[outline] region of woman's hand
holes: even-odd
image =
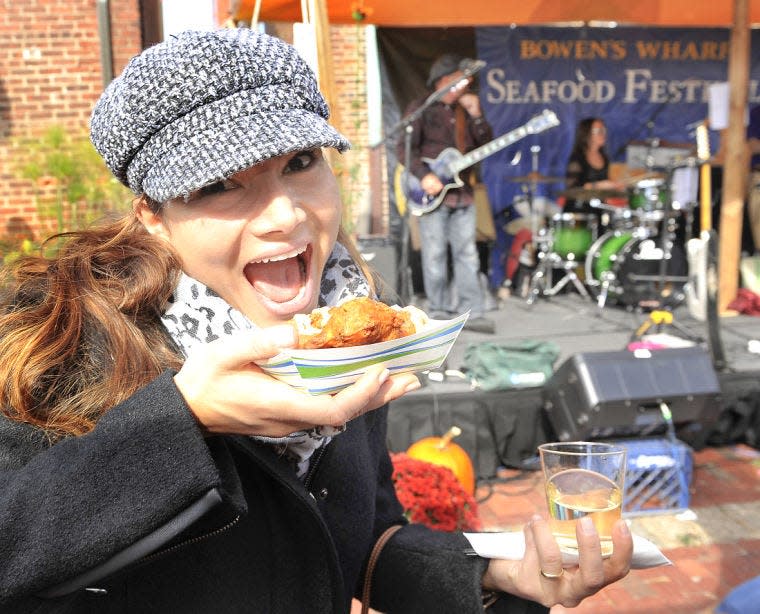
[[[599,537],[591,519],[586,517],[577,522],[576,533],[579,546],[579,565],[572,568],[563,568],[560,550],[546,521],[539,516],[535,516],[525,528],[525,554],[522,561],[492,559],[483,578],[483,588],[505,592],[538,602],[548,607],[560,604],[565,607],[575,607],[585,598],[597,592],[603,587],[624,577],[629,572],[633,548],[632,537],[624,520],[616,522],[612,532],[614,550],[608,559],[602,559]]]
[[[311,395],[272,378],[254,363],[277,355],[282,348],[295,346],[296,334],[292,325],[282,325],[240,334],[206,345],[189,356],[181,369],[174,377],[174,381],[200,425],[208,432],[279,437],[301,430],[322,425],[338,426],[366,412],[377,408],[409,391],[419,388],[419,381],[413,373],[406,373],[389,376],[387,369],[378,366],[370,368],[358,381],[334,395]]]

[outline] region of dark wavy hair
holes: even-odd
[[[160,322],[161,309],[170,295],[180,270],[179,260],[166,243],[151,236],[133,214],[86,230],[65,233],[47,239],[61,243],[54,257],[26,256],[6,268],[0,305],[0,377],[3,384],[0,400],[0,409],[7,417],[41,427],[53,438],[65,434],[82,434],[92,429],[96,420],[107,410],[125,399],[168,367],[178,367],[182,364]]]
[[[598,117],[588,117],[580,120],[577,125],[575,135],[574,143],[570,154],[571,158],[584,159],[586,150],[590,140],[593,123],[598,121],[605,125],[604,120]],[[605,146],[599,151],[607,162],[608,160],[608,154]]]

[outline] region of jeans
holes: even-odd
[[[474,206],[451,208],[442,204],[435,210],[420,217],[419,222],[424,290],[428,300],[427,308],[429,313],[438,312],[450,312],[452,308],[455,314],[463,313],[469,309],[473,318],[482,316],[484,312],[483,299],[479,282],[480,261],[476,245],[476,210]],[[447,248],[450,244],[453,263],[453,283],[457,304],[451,307],[448,300],[448,281]]]

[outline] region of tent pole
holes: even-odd
[[[747,0],[734,0],[734,21],[731,33],[729,62],[728,67],[729,95],[729,122],[726,134],[726,156],[723,175],[723,186],[721,198],[719,257],[719,313],[726,313],[728,304],[737,296],[741,245],[744,200],[749,167],[747,157],[745,120],[748,95],[749,55],[750,38],[749,33]]]
[[[341,131],[341,120],[338,108],[335,88],[328,14],[326,0],[308,0],[309,17],[315,29],[320,88],[328,104],[330,111],[330,123]],[[334,149],[326,150],[329,160],[333,163]]]

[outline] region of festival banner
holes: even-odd
[[[695,144],[695,125],[708,117],[709,84],[727,81],[730,38],[730,30],[715,28],[654,28],[632,27],[599,28],[539,27],[485,27],[476,29],[477,56],[487,64],[479,76],[480,95],[485,115],[493,127],[495,135],[505,133],[546,109],[556,112],[560,125],[495,154],[482,163],[483,176],[498,221],[500,213],[511,208],[515,198],[525,187],[509,179],[529,174],[537,163],[539,173],[551,177],[563,177],[578,121],[589,116],[600,116],[608,126],[607,148],[613,162],[644,165],[653,159],[643,160],[642,153],[678,152]],[[760,104],[760,47],[757,33],[753,32],[748,98],[749,106]],[[539,184],[538,194],[553,200],[564,189],[563,182]],[[719,133],[711,130],[711,146],[714,152],[719,144]],[[498,283],[500,271],[495,271],[492,279]],[[661,155],[654,160],[662,165]]]

